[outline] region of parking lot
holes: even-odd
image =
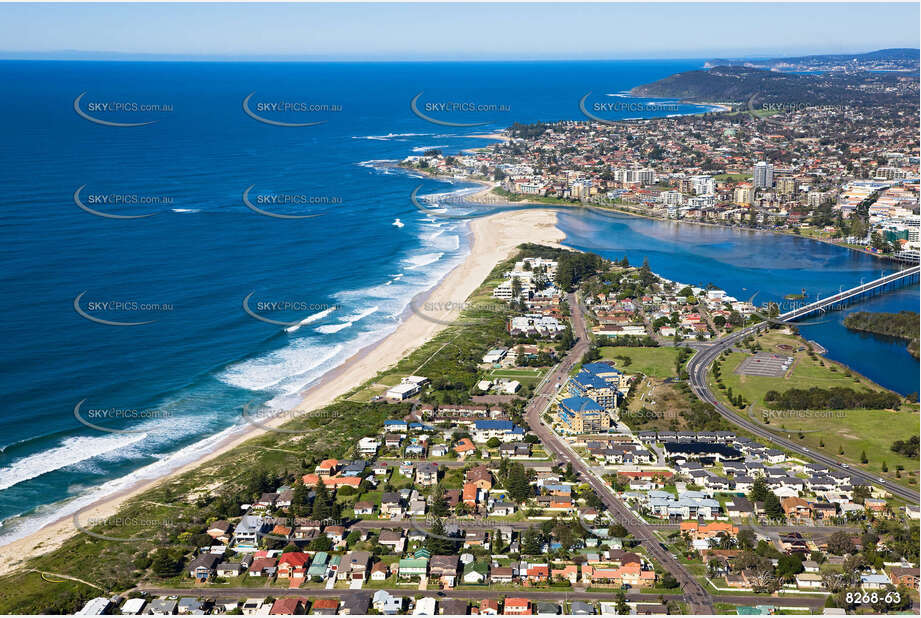
[[[793,357],[779,355],[768,353],[759,353],[755,355],[747,358],[737,367],[737,373],[750,376],[775,377],[783,377],[793,364]]]

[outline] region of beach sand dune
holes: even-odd
[[[508,211],[471,221],[470,228],[472,236],[471,251],[467,258],[430,291],[425,299],[425,303],[441,303],[445,306],[458,306],[485,280],[496,264],[510,256],[519,244],[533,242],[556,246],[563,240],[564,234],[556,228],[556,213],[548,209],[529,209],[520,211]],[[370,379],[431,338],[446,326],[410,313],[395,331],[378,343],[356,353],[306,392],[297,409],[305,411],[315,410],[332,402],[338,397]],[[14,570],[29,558],[52,550],[76,532],[69,515],[21,539],[0,547],[0,575]],[[143,482],[118,494],[112,495],[81,511],[81,520],[108,518],[114,516],[123,502],[155,486],[165,479],[185,472],[226,452],[265,430],[255,427],[245,433],[237,434],[195,462],[175,470],[166,476]],[[440,321],[448,321],[457,317],[458,310],[438,315]],[[289,417],[265,424],[279,424]]]

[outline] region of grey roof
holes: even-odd
[[[590,604],[583,601],[572,601],[570,604],[570,615],[594,615],[594,607]]]

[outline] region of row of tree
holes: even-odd
[[[899,395],[890,392],[865,390],[861,391],[846,387],[838,387],[826,388],[813,387],[808,389],[790,389],[782,393],[770,389],[765,395],[764,402],[774,409],[811,410],[830,409],[834,410],[851,409],[897,409],[901,403],[901,399]]]

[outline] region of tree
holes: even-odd
[[[767,485],[764,475],[760,475],[755,478],[749,493],[749,499],[753,502],[765,502],[770,492],[770,491]]]
[[[756,538],[754,531],[750,529],[746,528],[739,531],[737,537],[740,547],[744,550],[750,550],[755,546]]]
[[[332,541],[324,534],[322,534],[315,538],[309,543],[308,548],[312,551],[329,551],[332,549],[333,545]]]
[[[324,483],[320,482],[315,489],[315,494],[312,511],[311,515],[313,519],[321,521],[327,519],[331,516],[331,507],[332,499]]]
[[[450,508],[445,497],[445,491],[443,486],[440,483],[436,488],[432,500],[431,510],[433,515],[440,518],[445,517],[449,514]]]
[[[855,547],[848,532],[842,531],[837,531],[831,535],[828,541],[828,550],[835,555],[841,555],[853,552]]]
[[[509,498],[518,503],[525,502],[531,495],[531,490],[530,483],[524,468],[520,462],[515,462],[509,468],[508,476],[505,483]]]
[[[631,609],[627,603],[625,594],[623,590],[618,590],[616,597],[616,608],[617,614],[622,615],[626,615],[630,614]]]
[[[528,555],[538,555],[543,553],[543,547],[544,543],[541,532],[537,528],[531,527],[523,534],[521,544],[522,552]]]
[[[302,516],[306,515],[309,502],[309,491],[302,482],[297,482],[293,488],[290,511],[296,516]]]
[[[782,520],[786,517],[780,501],[774,493],[769,493],[764,504],[765,512],[768,517],[775,520]]]
[[[798,554],[793,554],[789,555],[784,555],[779,558],[777,566],[775,570],[777,576],[788,581],[798,574],[803,572],[804,570],[801,559]]]
[[[753,591],[757,593],[772,593],[779,589],[780,583],[769,568],[758,568],[749,573],[749,579]]]
[[[435,518],[432,524],[431,532],[426,538],[424,545],[432,554],[453,554],[457,547],[456,542],[451,541],[449,536],[446,531],[444,524],[441,518]]]
[[[669,572],[667,572],[662,576],[660,584],[665,588],[670,589],[679,587],[679,583],[675,577]]]
[[[345,540],[348,548],[352,548],[359,540],[361,537],[361,533],[357,530],[352,530],[347,536]]]
[[[181,561],[177,557],[167,550],[160,549],[156,552],[151,565],[153,572],[158,576],[164,578],[174,577],[180,573],[182,565]]]
[[[858,485],[853,487],[852,492],[852,498],[855,503],[859,504],[863,504],[865,500],[869,497],[871,492],[869,487],[865,485]]]
[[[493,449],[498,448],[501,444],[501,440],[497,437],[490,437],[486,444],[487,447]]]

